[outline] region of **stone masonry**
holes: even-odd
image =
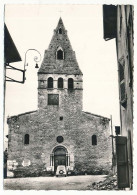
[[[38,110],[9,117],[7,121],[9,126],[8,155],[8,176],[11,177],[40,176],[40,175],[55,174],[58,165],[65,165],[69,174],[98,174],[109,173],[111,169],[112,158],[111,153],[112,148],[111,143],[109,122],[108,118],[82,111],[83,100],[82,73],[76,60],[75,53],[72,49],[62,19],[60,18],[48,49],[45,53],[44,58],[38,73]],[[59,78],[62,78],[63,84],[61,88],[58,87]],[[52,78],[52,84],[49,88],[49,78]],[[28,144],[26,141],[26,134],[29,138]],[[69,89],[69,78],[72,82]],[[92,136],[96,138],[94,141]]]

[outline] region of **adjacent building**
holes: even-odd
[[[104,39],[109,40],[116,37],[117,62],[118,66],[119,99],[120,111],[120,117],[121,127],[120,136],[116,137],[117,158],[118,178],[118,184],[120,188],[124,188],[129,187],[132,189],[133,179],[133,126],[133,45],[134,37],[133,33],[134,31],[133,27],[134,13],[134,9],[133,5],[116,5],[118,6],[110,5],[103,5],[104,35]]]
[[[5,23],[4,25],[4,111],[3,116],[5,113],[5,99],[6,85],[6,81],[13,81],[13,79],[6,76],[6,69],[10,69],[9,68],[14,70],[17,69],[13,67],[8,64],[16,62],[21,61],[21,59],[20,55],[12,38],[6,25]],[[4,178],[8,177],[7,176],[7,160],[8,156],[7,147],[7,140],[8,136],[4,136],[4,147],[5,145],[4,152],[4,156],[3,154],[4,160]],[[6,138],[6,142],[5,140]],[[15,80],[14,81],[15,83]]]

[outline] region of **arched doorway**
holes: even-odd
[[[54,159],[53,158],[54,164],[54,173],[56,173],[57,166],[59,165],[63,165],[68,166],[68,153],[66,148],[62,146],[60,146],[56,147],[53,151]]]

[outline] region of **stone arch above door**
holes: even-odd
[[[69,166],[70,162],[70,158],[67,150],[64,146],[57,146],[52,150],[52,154],[50,156],[50,164],[53,168],[54,166],[54,173],[56,172],[57,166],[62,165],[67,166],[65,167]]]
[[[54,153],[54,155],[60,155],[58,154],[63,155],[64,155],[69,152],[67,150],[64,146],[58,146],[54,148],[52,153]]]

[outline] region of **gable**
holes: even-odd
[[[39,70],[38,74],[43,73],[59,74],[81,74],[82,76],[82,73],[78,65],[75,54],[70,43],[68,36],[61,18],[60,19],[56,28],[54,31],[54,34],[52,38],[48,48],[45,52],[43,61]]]

